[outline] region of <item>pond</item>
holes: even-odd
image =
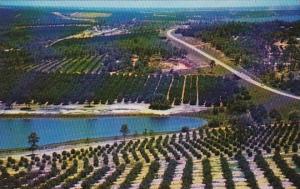
[[[100,138],[121,136],[120,129],[123,124],[127,124],[129,129],[129,135],[137,134],[141,134],[146,130],[156,132],[166,132],[179,131],[182,127],[186,126],[190,128],[196,128],[205,125],[207,122],[203,119],[191,117],[173,116],[166,117],[130,116],[123,116],[121,117],[111,116],[106,117],[86,118],[32,118],[28,119],[16,118],[8,119],[10,118],[4,118],[0,119],[0,149],[7,149],[28,147],[27,138],[31,132],[36,132],[40,138],[39,145],[46,145],[84,139]]]

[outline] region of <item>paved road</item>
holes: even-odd
[[[264,84],[253,79],[245,73],[238,71],[232,67],[221,61],[217,59],[211,55],[205,52],[186,42],[176,37],[174,34],[175,29],[171,29],[167,31],[167,38],[180,44],[190,49],[207,58],[211,60],[214,60],[216,64],[221,66],[223,67],[237,76],[246,81],[252,84],[269,91],[276,94],[288,97],[294,99],[300,100],[300,96],[297,96],[271,87],[264,85]]]

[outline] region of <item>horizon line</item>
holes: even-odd
[[[261,1],[254,0],[250,0],[246,1],[242,0],[184,0],[84,0],[86,1],[78,0],[12,0],[8,1],[0,0],[0,7],[19,7],[50,8],[117,8],[138,9],[136,8],[151,9],[175,8],[184,9],[190,8],[195,9],[208,9],[241,8],[261,8],[270,9],[287,8],[291,9],[295,7],[300,7],[300,2],[297,0],[259,0]]]

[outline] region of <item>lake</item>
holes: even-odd
[[[39,145],[45,145],[85,139],[112,137],[121,136],[120,128],[123,124],[127,124],[131,135],[136,133],[141,134],[146,130],[156,132],[165,132],[180,131],[182,127],[186,126],[190,128],[196,128],[204,125],[208,122],[202,119],[191,117],[174,116],[166,117],[153,117],[143,116],[139,117],[135,116],[123,116],[121,117],[111,116],[106,117],[86,118],[32,118],[28,119],[18,118],[4,118],[0,119],[0,149],[23,148],[28,147],[27,138],[31,132],[36,132],[40,138]]]

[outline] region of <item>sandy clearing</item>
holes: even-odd
[[[117,103],[109,105],[98,104],[88,108],[87,104],[81,104],[59,105],[32,105],[30,106],[32,110],[28,111],[22,110],[19,109],[26,106],[24,104],[20,105],[14,105],[12,109],[8,110],[5,109],[4,106],[0,107],[0,115],[4,116],[7,115],[130,115],[130,114],[134,115],[138,114],[161,115],[171,115],[183,113],[190,113],[203,111],[208,109],[207,107],[194,105],[185,104],[174,106],[168,110],[155,110],[149,109],[149,104],[141,103],[127,103],[121,102],[123,103]]]

